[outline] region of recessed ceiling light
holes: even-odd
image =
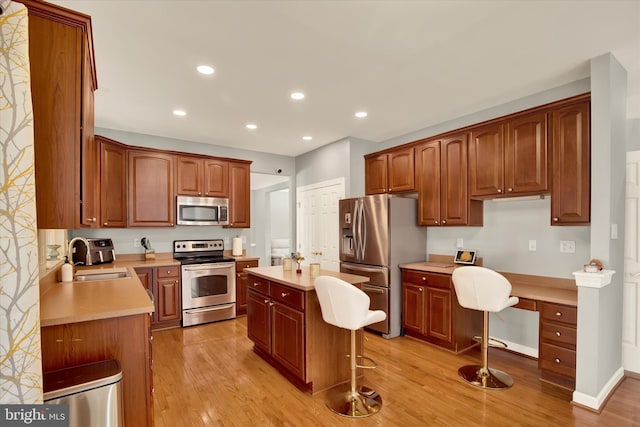
[[[201,73],[201,74],[210,75],[214,73],[214,68],[210,66],[206,65],[201,65],[197,67],[197,71]]]
[[[306,141],[310,141],[312,140],[312,136],[303,136],[303,138],[302,139]]]
[[[248,123],[247,125],[246,123],[246,128],[252,130],[257,129],[257,125],[252,123]]]
[[[173,111],[173,115],[181,117],[186,116],[187,113],[186,112],[182,110],[176,110],[178,109],[174,110]]]
[[[295,92],[291,93],[290,97],[295,100],[301,100],[305,98],[305,94],[300,92]]]
[[[355,113],[355,117],[360,118],[362,118],[367,117],[368,113],[364,111],[360,111]]]

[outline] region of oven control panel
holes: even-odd
[[[207,251],[224,251],[224,243],[223,239],[213,239],[211,240],[178,240],[174,241],[174,253],[189,253]]]

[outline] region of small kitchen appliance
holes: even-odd
[[[93,265],[113,262],[116,258],[112,240],[107,238],[92,238],[88,239],[82,238],[74,238],[70,243],[71,260],[74,265]]]
[[[235,260],[224,256],[224,241],[220,239],[213,239],[209,240],[175,240],[173,253],[174,259],[179,260],[181,264],[182,303],[182,327],[205,323],[235,318],[236,314],[236,299]]]

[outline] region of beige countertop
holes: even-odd
[[[260,267],[246,268],[244,271],[250,274],[269,280],[284,284],[301,290],[308,291],[315,289],[314,284],[315,279],[311,277],[309,267],[303,266],[301,274],[297,274],[294,267],[292,270],[283,270],[283,266],[270,266],[268,267]],[[321,270],[319,275],[326,275],[339,278],[349,283],[354,284],[364,283],[369,281],[368,277],[325,270]]]
[[[569,279],[504,272],[499,272],[508,279],[512,286],[512,290],[511,294],[520,298],[524,298],[541,301],[577,306],[577,289],[574,279]],[[399,268],[435,273],[452,274],[455,269],[462,266],[453,264],[449,265],[439,262],[418,262],[420,263],[400,264]]]
[[[154,267],[180,264],[172,258],[157,258],[153,260],[145,260],[140,257],[129,259],[124,256],[112,263],[81,267],[74,267],[74,272],[90,269],[95,270],[108,270],[116,268],[125,268],[129,270],[130,277],[106,280],[59,282],[59,271],[54,271],[41,279],[40,320],[42,327],[132,315],[144,313],[153,313],[154,305],[145,289],[135,273],[134,267]]]

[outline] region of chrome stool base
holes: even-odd
[[[382,406],[382,398],[377,392],[365,386],[361,386],[356,389],[355,395],[352,394],[350,385],[345,385],[330,391],[325,400],[325,404],[330,410],[339,415],[347,417],[356,418],[368,417],[378,412]]]
[[[490,389],[506,389],[511,387],[515,381],[505,372],[491,368],[484,370],[482,366],[478,365],[467,365],[459,368],[458,373],[461,378],[468,383],[479,388]]]

